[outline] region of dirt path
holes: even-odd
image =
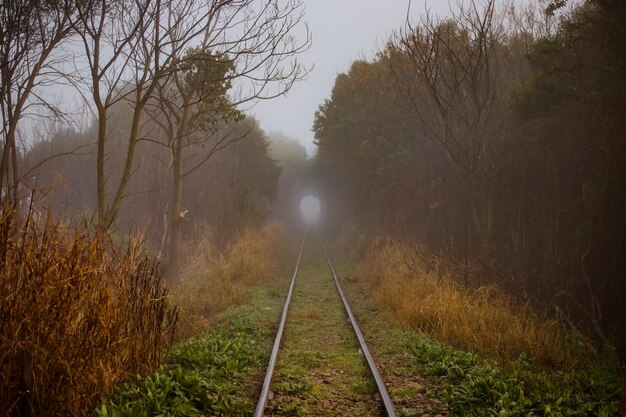
[[[318,243],[310,238],[306,244],[300,271],[295,287],[272,387],[272,392],[265,416],[380,416],[380,404],[376,397],[375,386],[358,350],[357,343],[344,313],[343,308]]]

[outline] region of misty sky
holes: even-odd
[[[340,73],[348,71],[351,64],[354,60],[362,58],[371,59],[384,44],[390,33],[404,24],[407,14],[408,0],[304,0],[306,11],[305,19],[313,36],[313,43],[310,49],[302,55],[301,59],[306,65],[314,64],[313,70],[306,80],[296,84],[287,96],[259,103],[249,111],[256,116],[265,132],[280,131],[298,140],[305,145],[309,154],[314,150],[312,126],[315,111],[324,100],[330,97],[335,78]],[[432,0],[427,3],[432,12],[442,16],[447,15],[448,1]],[[425,0],[412,0],[411,16],[415,18],[425,11]]]

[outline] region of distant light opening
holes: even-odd
[[[319,222],[321,211],[321,207],[319,199],[315,197],[311,196],[306,196],[302,198],[300,205],[300,209],[303,221],[308,224],[315,224]]]

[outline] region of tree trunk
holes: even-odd
[[[482,239],[481,258],[484,260],[488,258],[491,254],[491,247],[493,238],[495,217],[494,199],[492,193],[487,193],[483,200],[485,204],[484,210],[485,210],[485,220],[484,228],[482,232]]]
[[[464,265],[463,278],[464,286],[468,288],[469,282],[469,271],[470,249],[470,215],[471,207],[470,203],[471,193],[470,180],[465,178],[464,193],[463,226],[463,249]]]
[[[168,253],[167,276],[168,281],[172,284],[178,283],[180,266],[180,244],[181,224],[182,218],[181,214],[182,194],[182,181],[180,155],[180,149],[174,149],[173,153],[178,155],[174,157],[172,169],[173,173],[173,181],[172,202],[169,217],[169,230]]]
[[[135,105],[128,142],[125,161],[120,180],[112,202],[105,212],[106,223],[104,225],[107,231],[117,217],[123,199],[124,199],[130,178],[132,174],[132,168],[135,157],[135,153],[140,131],[142,113],[144,102],[137,102]]]
[[[17,207],[19,207],[19,199],[20,201],[19,192],[19,183],[20,181],[19,176],[17,154],[17,150],[15,140],[13,137],[13,145],[11,148],[12,168],[13,186],[12,184],[13,190],[13,200]]]
[[[9,173],[9,155],[11,154],[14,147],[14,136],[10,128],[6,136],[3,150],[2,151],[2,159],[0,165],[0,194],[4,201],[9,200],[13,195],[11,188],[11,179]]]
[[[180,263],[180,255],[181,223],[184,216],[182,213],[182,196],[183,180],[182,163],[183,143],[189,131],[190,107],[185,104],[175,140],[173,144],[172,153],[173,158],[172,163],[173,186],[169,225],[170,235],[169,233],[168,253],[167,279],[171,285],[175,285],[179,283]]]
[[[98,128],[97,151],[97,209],[98,231],[101,232],[106,232],[107,227],[105,228],[106,221],[105,216],[106,215],[105,200],[106,193],[105,188],[104,163],[105,159],[105,152],[106,130],[107,118],[106,111],[100,103],[98,106]]]

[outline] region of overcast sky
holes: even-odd
[[[357,59],[371,59],[384,43],[392,31],[401,27],[406,19],[409,0],[304,0],[305,8],[305,18],[313,37],[313,43],[310,49],[301,56],[303,63],[315,66],[307,79],[295,85],[287,96],[259,103],[249,111],[256,116],[265,132],[280,131],[304,144],[310,154],[314,151],[312,126],[315,110],[330,96],[334,81],[337,75],[348,71],[352,62]],[[444,16],[448,8],[448,2],[441,0],[429,0],[428,5],[432,13]],[[415,18],[425,11],[424,0],[412,0],[411,16]]]

